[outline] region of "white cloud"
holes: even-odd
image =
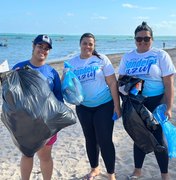
[[[152,17],[151,19],[150,17],[149,20],[150,21],[152,21],[152,23],[151,22],[148,24],[152,29],[154,33],[154,35],[167,35],[165,36],[171,35],[175,36],[176,28],[176,21],[166,21],[168,20],[162,21],[153,21]],[[141,20],[146,21],[148,22],[148,20],[145,20],[145,18],[147,19],[148,17],[138,17],[136,18],[135,16],[135,19],[139,19],[141,23]]]
[[[154,25],[155,27],[159,29],[160,28],[164,28],[168,29],[173,28],[175,29],[176,25],[176,21],[163,21],[159,23]]]
[[[102,16],[95,16],[91,17],[91,19],[95,19],[106,20],[108,19],[108,17]]]
[[[74,13],[72,13],[68,12],[67,15],[68,16],[74,16]]]
[[[123,7],[132,8],[138,8],[138,6],[136,5],[134,5],[126,3],[127,4],[122,4]]]
[[[159,8],[155,7],[141,7],[141,9],[150,10],[155,10]]]
[[[26,14],[25,12],[26,16],[32,16],[34,14],[31,12],[26,12]]]
[[[176,14],[171,14],[170,17],[176,17]]]
[[[146,16],[137,16],[139,17],[134,17],[134,19],[141,20],[149,20],[150,18]]]
[[[126,4],[122,4],[122,7],[134,9],[134,8],[137,9],[135,8],[139,9],[152,10],[154,10],[158,8],[156,7],[143,7],[131,4],[127,3]]]

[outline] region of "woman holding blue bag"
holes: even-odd
[[[144,84],[142,92],[142,95],[146,96],[146,99],[144,103],[145,107],[147,107],[149,111],[153,112],[156,107],[161,104],[161,101],[164,100],[167,105],[167,110],[166,108],[165,114],[168,118],[172,118],[172,108],[174,97],[174,75],[176,71],[171,59],[168,53],[162,50],[156,48],[152,48],[153,38],[153,33],[152,29],[148,26],[146,22],[142,22],[142,24],[137,27],[134,32],[135,38],[135,43],[137,48],[124,55],[120,63],[119,72],[120,78],[125,75],[134,76],[140,78],[144,80]],[[134,160],[135,168],[132,174],[128,176],[128,179],[139,179],[142,174],[142,166],[146,155],[134,142],[134,149],[133,147],[134,155]],[[162,180],[169,180],[168,169],[168,152],[167,149],[161,152],[154,151],[160,169]],[[158,129],[152,132],[155,137],[161,146],[166,146],[163,137],[163,132],[161,126],[159,126]]]
[[[83,102],[79,105],[76,106],[76,112],[82,127],[86,142],[86,147],[87,153],[91,168],[91,171],[86,175],[84,179],[92,180],[100,174],[99,163],[99,151],[101,151],[102,157],[104,161],[107,171],[108,175],[108,180],[116,180],[114,171],[115,167],[115,150],[112,138],[114,122],[112,119],[114,112],[115,112],[119,118],[121,116],[120,109],[120,105],[119,98],[117,90],[117,84],[113,66],[110,61],[105,55],[99,54],[95,51],[95,38],[93,34],[90,33],[86,33],[81,36],[80,40],[81,54],[68,61],[72,67],[72,71],[78,78],[81,84],[84,96]]]

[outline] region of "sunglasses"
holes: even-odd
[[[138,42],[143,42],[141,41],[148,42],[149,42],[151,38],[152,37],[146,36],[144,37],[135,37],[135,40]]]

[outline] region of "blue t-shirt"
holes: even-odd
[[[51,91],[52,91],[58,100],[63,102],[63,97],[61,91],[61,83],[59,75],[55,69],[49,65],[47,64],[45,64],[41,66],[37,67],[31,64],[29,60],[25,61],[24,61],[16,64],[12,69],[21,68],[27,65],[28,65],[33,69],[38,71],[42,73],[47,79],[48,80]]]

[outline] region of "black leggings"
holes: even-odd
[[[76,106],[76,112],[82,127],[86,142],[86,148],[88,157],[91,167],[91,168],[95,168],[98,166],[99,162],[99,148],[103,159],[108,173],[110,174],[114,173],[115,165],[115,150],[114,145],[112,141],[112,137],[114,122],[112,119],[114,106],[113,101],[109,102],[104,104],[97,107],[86,107],[82,105],[78,106]]]
[[[154,152],[155,154],[156,159],[160,169],[161,173],[168,173],[168,160],[169,162],[168,154],[168,150],[161,152]],[[135,168],[142,168],[142,167],[144,160],[146,154],[142,151],[134,144],[134,158]],[[164,95],[159,95],[161,96],[148,97],[145,102],[144,105],[152,112],[153,112],[155,108],[159,105],[163,96]],[[153,133],[154,136],[160,144],[166,147],[163,137],[163,134],[161,126],[159,126],[159,128],[155,131]]]

